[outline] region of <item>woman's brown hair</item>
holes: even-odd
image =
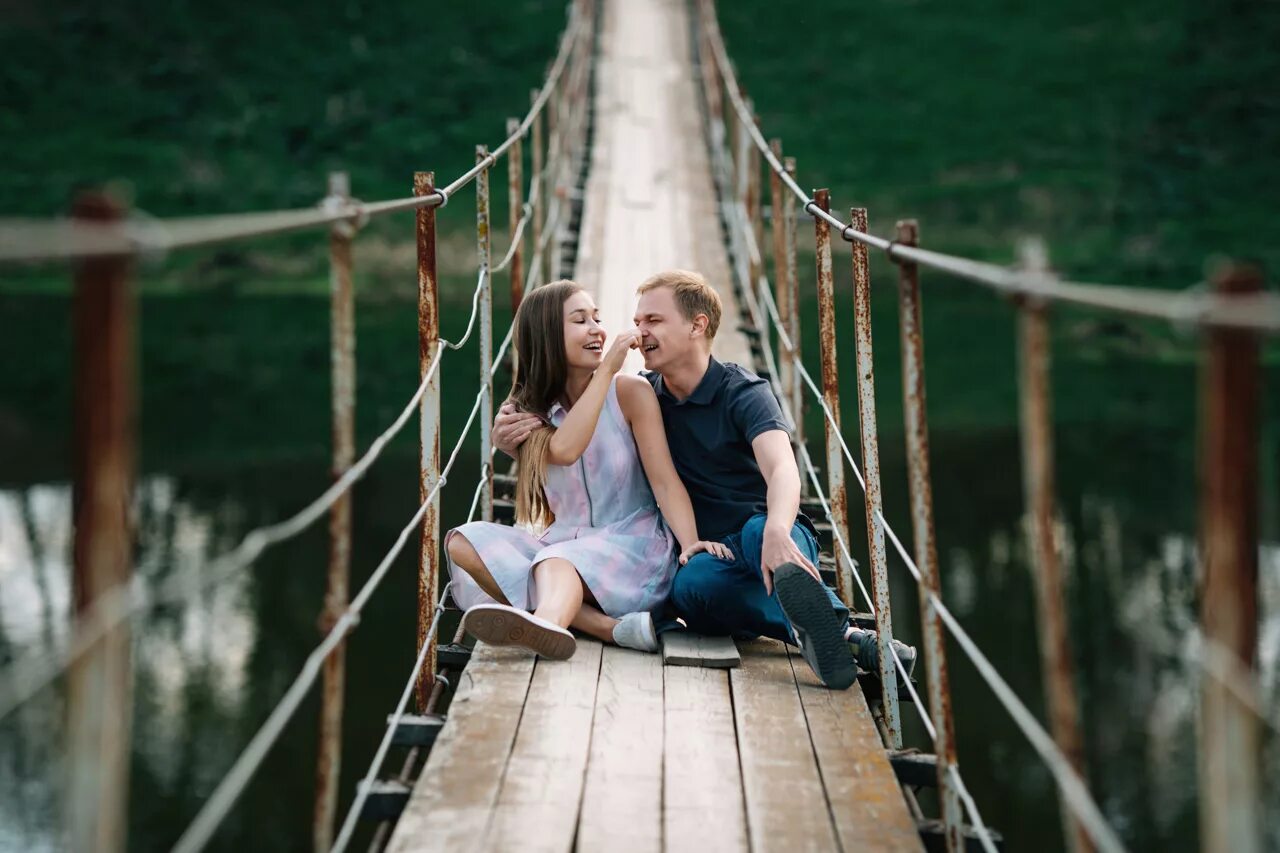
[[[514,321],[513,344],[517,357],[509,399],[518,410],[545,416],[564,390],[568,377],[568,364],[564,341],[564,303],[583,288],[571,281],[561,280],[547,284],[528,293],[518,308]],[[545,495],[547,449],[555,428],[548,423],[536,428],[521,445],[517,451],[516,518],[518,523],[544,528],[555,520]]]

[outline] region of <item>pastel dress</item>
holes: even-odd
[[[545,492],[555,520],[540,536],[524,528],[472,521],[449,532],[467,537],[513,607],[528,610],[538,607],[532,568],[545,559],[560,557],[573,564],[602,611],[615,618],[631,612],[657,610],[666,602],[677,567],[676,541],[662,520],[638,454],[633,434],[618,403],[616,376],[610,387],[593,436],[579,461],[569,466],[548,465]],[[463,609],[495,601],[450,560],[453,598]],[[548,414],[553,426],[562,424],[567,411],[557,402]]]

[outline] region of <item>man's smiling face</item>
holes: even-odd
[[[689,357],[697,345],[693,335],[693,324],[682,316],[670,287],[658,287],[641,293],[633,321],[642,334],[641,349],[646,370],[662,372],[664,368],[676,364]]]

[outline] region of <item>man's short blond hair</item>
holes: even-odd
[[[683,270],[668,270],[653,275],[638,287],[637,294],[643,294],[658,288],[667,287],[672,289],[674,299],[683,318],[690,323],[700,313],[708,318],[706,333],[707,340],[712,340],[718,330],[722,313],[722,304],[718,293],[710,286],[702,275],[696,272]]]

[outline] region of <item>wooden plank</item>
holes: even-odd
[[[747,828],[729,682],[726,673],[715,669],[680,667],[664,668],[664,712],[665,742],[663,820],[664,850],[674,853],[737,853],[748,849]]]
[[[836,836],[786,646],[770,639],[739,644],[744,664],[730,675],[752,851],[827,851],[837,849]]]
[[[576,846],[578,851],[609,851],[621,848],[636,853],[661,850],[661,819],[663,760],[663,668],[660,656],[610,646],[604,648],[597,694],[583,801]]]
[[[706,636],[687,631],[668,631],[661,635],[663,663],[668,666],[697,666],[719,668],[731,668],[741,665],[741,659],[736,646],[731,638]]]
[[[791,661],[810,737],[839,839],[844,848],[871,851],[905,851],[922,849],[917,827],[909,811],[863,693],[859,687],[837,692],[824,687],[799,655],[792,652]]]
[[[576,655],[566,661],[537,660],[516,738],[509,757],[492,817],[481,850],[568,851],[572,847],[582,796],[603,647],[598,641],[579,637]]]
[[[392,853],[422,850],[459,850],[471,848],[487,826],[514,740],[534,668],[534,658],[528,651],[512,648],[494,648],[478,642],[469,664],[462,674],[448,716],[386,849]]]

